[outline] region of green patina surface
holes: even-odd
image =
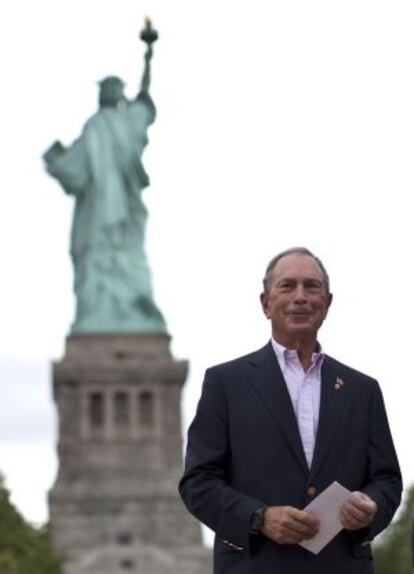
[[[166,325],[162,315],[154,302],[150,270],[145,251],[145,234],[147,210],[142,198],[142,192],[149,184],[149,179],[142,162],[142,155],[146,145],[148,128],[155,120],[156,110],[149,92],[152,45],[157,36],[148,24],[141,37],[147,44],[144,70],[139,93],[134,101],[129,101],[124,97],[122,80],[113,76],[106,78],[100,83],[99,110],[87,121],[79,138],[68,149],[57,141],[47,151],[44,156],[47,171],[58,180],[65,192],[76,198],[71,237],[71,256],[74,264],[76,304],[76,314],[71,333],[166,333]]]

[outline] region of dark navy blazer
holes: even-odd
[[[402,486],[400,471],[379,386],[375,380],[325,355],[322,370],[320,414],[312,467],[308,468],[291,400],[273,348],[270,343],[259,351],[207,370],[201,398],[189,431],[184,475],[179,484],[180,493],[189,511],[216,533],[214,549],[214,573],[219,574],[367,574],[373,573],[370,546],[366,541],[370,540],[388,525],[400,502]],[[260,535],[253,535],[249,532],[252,513],[262,505],[290,505],[301,509],[311,501],[311,494],[319,493],[336,480],[351,491],[360,490],[370,496],[378,505],[376,517],[370,528],[351,533],[343,530],[316,556],[296,545],[279,545]]]

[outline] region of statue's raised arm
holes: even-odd
[[[147,45],[147,49],[144,58],[144,69],[141,81],[140,89],[137,96],[137,100],[149,103],[153,107],[154,105],[151,97],[149,93],[151,78],[151,60],[153,56],[153,44],[158,38],[158,33],[153,27],[150,19],[146,17],[144,29],[140,32],[140,37]]]

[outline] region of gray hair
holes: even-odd
[[[316,256],[308,249],[304,247],[294,247],[283,251],[278,254],[272,258],[268,265],[266,269],[265,276],[263,280],[263,284],[264,292],[268,293],[270,289],[273,277],[272,277],[274,269],[279,260],[286,256],[293,254],[305,255],[313,258],[319,266],[321,270],[323,278],[323,282],[326,292],[329,293],[330,291],[330,283],[329,276],[321,260]]]

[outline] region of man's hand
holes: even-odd
[[[313,515],[305,511],[302,511],[290,506],[273,506],[266,509],[264,515],[264,522],[261,530],[264,535],[275,542],[282,544],[296,544],[300,542],[311,538],[316,535],[319,529],[319,522]]]
[[[343,526],[346,530],[358,530],[369,526],[374,519],[377,509],[377,505],[372,499],[362,492],[356,491],[342,504],[340,511],[340,519]]]

